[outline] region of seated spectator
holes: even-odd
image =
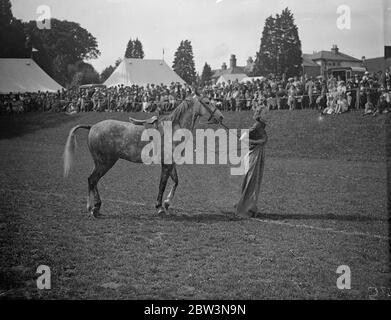
[[[391,105],[391,92],[387,92],[384,88],[385,87],[381,87],[380,92],[381,92],[381,96],[380,94],[378,105],[374,113],[374,115],[386,113],[388,113]]]

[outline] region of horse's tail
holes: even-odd
[[[76,139],[75,132],[79,129],[81,128],[89,130],[91,129],[91,125],[78,125],[70,130],[66,143],[63,156],[64,162],[64,177],[68,177],[73,161],[73,159],[76,147]]]

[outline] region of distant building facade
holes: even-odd
[[[332,72],[333,69],[340,68],[359,68],[363,66],[363,61],[343,53],[339,51],[338,45],[333,45],[330,51],[324,51],[316,52],[312,54],[303,54],[303,73],[314,76],[317,72],[319,76],[320,75],[327,77],[328,74]]]
[[[253,57],[248,57],[246,66],[237,66],[237,60],[235,55],[231,54],[229,66],[229,69],[226,64],[225,61],[222,65],[221,69],[213,70],[211,71],[213,72],[212,79],[215,83],[222,75],[244,74],[248,76],[252,73],[254,66],[254,62],[252,58]]]
[[[347,69],[362,69],[363,67],[367,67],[369,72],[374,72],[370,70],[373,69],[378,70],[380,65],[380,60],[375,60],[381,58],[369,59],[364,61],[351,56],[344,53],[340,52],[337,45],[333,45],[330,51],[324,50],[310,54],[303,54],[302,70],[304,75],[311,77],[316,77],[321,75],[325,77],[334,72],[332,70]],[[212,70],[213,74],[212,79],[215,83],[221,76],[234,74],[239,75],[244,75],[251,76],[254,68],[254,61],[252,57],[249,57],[245,66],[238,66],[236,56],[231,54],[229,64],[229,68],[225,62],[222,65],[221,69]],[[387,66],[391,66],[391,58],[387,62]]]
[[[384,72],[387,68],[391,68],[391,58],[386,59],[383,57],[376,57],[378,58],[363,59],[363,64],[365,68],[366,66],[367,71],[371,73],[375,73]]]

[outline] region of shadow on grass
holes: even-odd
[[[325,214],[276,214],[262,213],[258,213],[256,216],[257,219],[270,220],[327,220],[340,221],[363,222],[386,221],[385,219],[380,219],[380,218],[358,215],[347,215]]]
[[[228,222],[236,219],[232,219],[230,215],[217,214],[213,213],[201,213],[197,212],[196,214],[185,214],[181,213],[161,215],[162,220],[168,221],[183,222],[205,223],[208,224],[224,222]]]
[[[7,115],[0,115],[0,140],[4,139],[8,139],[21,136],[40,130],[48,128],[53,128],[68,122],[76,120],[80,115],[67,115],[63,113],[53,113],[31,112],[28,113],[21,114],[19,115],[15,114]]]
[[[233,215],[229,213],[226,214],[222,213],[215,213],[210,210],[196,209],[192,209],[190,208],[187,210],[176,208],[170,208],[169,211],[163,214],[157,214],[154,209],[150,209],[153,211],[153,214],[130,215],[114,214],[110,214],[104,213],[99,216],[98,219],[105,220],[127,219],[138,220],[146,221],[147,220],[152,221],[159,220],[177,222],[184,222],[207,223],[215,223],[233,221],[238,219],[233,218]]]
[[[191,207],[187,210],[175,208],[177,209],[170,209],[167,213],[158,215],[159,214],[134,216],[130,218],[137,220],[150,220],[159,219],[167,221],[180,222],[210,223],[229,222],[233,222],[247,220],[252,218],[243,218],[236,216],[234,211],[226,210],[222,210],[217,213],[210,210],[196,209],[192,210]],[[361,222],[377,222],[382,221],[386,222],[388,220],[379,218],[359,215],[347,215],[325,214],[287,214],[265,213],[258,213],[254,218],[265,220],[281,221],[288,220],[299,220],[338,221]],[[108,215],[104,214],[98,219],[107,219],[111,220],[114,219],[129,218],[122,215]]]

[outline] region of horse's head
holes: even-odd
[[[220,124],[224,118],[221,112],[215,106],[211,104],[208,98],[198,97],[200,96],[195,96],[194,99],[194,104],[196,108],[197,115],[208,118],[207,119],[208,123]]]

